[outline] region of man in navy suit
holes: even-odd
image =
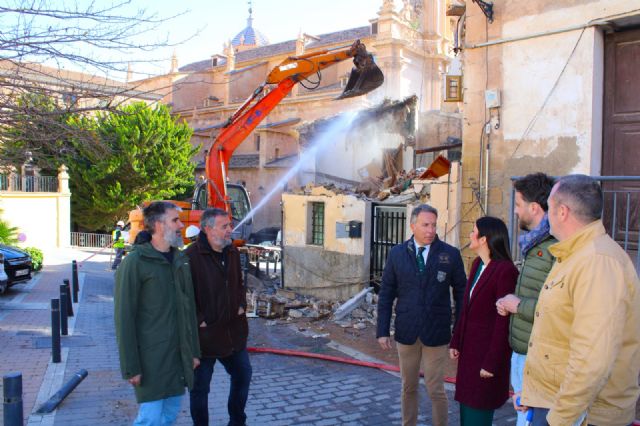
[[[462,305],[466,283],[466,277],[462,260],[459,250],[439,240],[436,233],[437,209],[423,203],[413,209],[409,223],[414,236],[409,240],[392,248],[385,266],[379,295],[377,333],[378,342],[383,349],[391,349],[390,326],[393,304],[396,299],[395,336],[399,357],[402,382],[402,422],[404,426],[417,424],[419,371],[422,363],[426,388],[432,403],[432,423],[436,426],[446,426],[448,422],[448,402],[444,387],[444,370],[448,354],[447,347],[451,338],[452,320],[450,287],[453,291],[456,321]]]

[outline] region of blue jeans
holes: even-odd
[[[194,386],[190,393],[190,411],[194,426],[208,426],[209,422],[208,401],[208,395],[210,391],[210,384],[214,369],[215,362],[219,360],[230,377],[230,390],[228,400],[229,426],[245,426],[246,419],[245,408],[248,397],[250,383],[252,375],[252,369],[247,350],[245,349],[224,358],[202,358],[199,366],[194,373]]]
[[[522,389],[523,377],[524,368],[526,359],[526,355],[513,352],[512,354],[511,361],[510,378],[514,393],[521,393]],[[521,412],[517,410],[517,421],[516,426],[525,426],[526,418],[526,413]]]
[[[139,410],[138,415],[133,424],[135,426],[157,426],[174,425],[180,410],[182,395],[170,397],[164,399],[142,403],[139,406]]]
[[[546,419],[546,417],[551,409],[539,408],[530,408],[530,410],[533,410],[533,418],[530,426],[548,426]],[[573,425],[574,426],[581,425],[583,418],[579,418]],[[585,412],[582,416],[586,416]],[[589,426],[595,426],[590,424],[589,424]]]

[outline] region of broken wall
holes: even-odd
[[[437,231],[438,237],[443,241],[456,247],[459,245],[461,212],[459,207],[460,203],[461,185],[461,168],[459,162],[452,162],[449,174],[434,180],[425,181],[419,180],[413,180],[413,184],[414,190],[418,193],[422,191],[422,186],[428,186],[429,199],[425,202],[438,210]],[[411,237],[411,232],[408,220],[406,228],[408,233],[407,238]],[[414,209],[411,205],[407,212],[407,218],[410,218],[411,211]]]
[[[322,187],[315,187],[310,195],[283,194],[282,198],[284,215],[283,224],[283,246],[284,284],[286,288],[304,294],[328,300],[343,300],[349,298],[369,284],[369,265],[370,203],[351,195],[334,193]],[[310,245],[311,219],[310,211],[313,202],[324,202],[324,241],[322,245]],[[362,222],[361,234],[359,238],[337,236],[337,228],[350,221]]]
[[[435,110],[419,114],[419,126],[416,137],[416,149],[420,149],[431,148],[445,144],[448,137],[462,138],[462,115],[459,113],[449,113]]]
[[[407,170],[413,168],[413,147],[415,139],[417,97],[411,96],[405,99],[393,101],[387,99],[379,105],[365,110],[348,112],[328,118],[306,123],[298,128],[301,143],[306,151],[315,150],[315,158],[303,167],[310,181],[317,183],[328,182],[323,176],[338,178],[332,182],[344,181],[352,184],[364,181],[370,178],[377,178],[383,175],[375,175],[376,171],[381,172],[385,164],[385,155],[401,150],[400,165]]]

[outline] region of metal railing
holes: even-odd
[[[13,174],[8,175],[4,174],[0,174],[0,191],[32,192],[58,192],[58,176],[29,176]]]
[[[99,248],[103,248],[112,244],[112,234],[83,233],[79,232],[71,232],[71,246],[76,247]]]
[[[603,208],[602,219],[607,232],[625,251],[635,264],[636,270],[640,272],[640,176],[591,176],[601,182],[603,193]],[[521,232],[518,225],[518,221],[514,211],[515,191],[512,185],[510,205],[509,228],[512,255],[514,260],[522,260],[518,244],[518,238]],[[511,177],[512,182],[520,177]]]

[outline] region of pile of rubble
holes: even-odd
[[[400,204],[409,203],[417,200],[423,202],[427,202],[430,194],[430,185],[424,182],[415,182],[425,170],[424,167],[407,172],[403,170],[393,177],[388,177],[380,180],[381,184],[378,190],[368,195],[380,201],[386,201]],[[369,180],[361,184],[366,192]]]
[[[360,198],[397,203],[401,204],[410,203],[417,200],[423,202],[427,202],[430,194],[430,183],[425,181],[416,180],[420,173],[424,172],[424,168],[413,170],[409,172],[401,171],[394,179],[388,178],[370,178],[354,187],[340,187],[334,184],[314,184],[310,183],[303,187],[291,190],[291,193],[301,195],[322,195],[333,196],[342,194],[358,196]]]
[[[431,191],[431,184],[439,177],[449,172],[450,162],[440,155],[428,168],[422,167],[407,171],[386,167],[384,171],[378,168],[367,170],[362,173],[366,178],[355,186],[340,186],[333,184],[314,185],[310,183],[303,187],[291,191],[292,193],[302,195],[327,195],[331,196],[342,194],[354,195],[372,200],[383,201],[398,204],[409,204],[417,201],[423,203],[428,202]]]
[[[286,289],[277,289],[274,295],[256,289],[247,293],[247,317],[259,317],[288,321],[305,320],[310,322],[324,320],[332,320],[341,327],[361,330],[371,326],[375,326],[377,319],[377,295],[372,292],[372,288],[367,288],[354,297],[343,303],[326,301],[307,296],[301,295]]]

